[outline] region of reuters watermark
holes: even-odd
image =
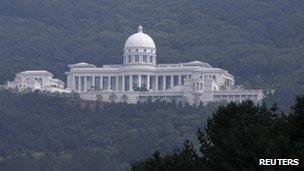
[[[259,159],[259,165],[262,166],[298,166],[300,163],[299,159]]]

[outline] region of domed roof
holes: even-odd
[[[144,33],[143,32],[143,27],[141,26],[138,27],[138,32],[132,35],[127,39],[125,43],[124,48],[128,48],[141,47],[151,48],[155,48],[155,44],[152,38],[148,35]]]

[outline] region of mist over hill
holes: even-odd
[[[131,34],[135,32],[138,25],[142,23],[146,32],[152,36],[156,42],[158,53],[158,63],[181,62],[193,60],[198,60],[209,62],[212,66],[226,69],[236,76],[238,82],[250,88],[261,88],[265,90],[277,89],[274,97],[267,98],[270,103],[274,99],[284,106],[289,103],[294,95],[303,90],[304,72],[303,60],[304,50],[304,3],[300,0],[279,0],[275,1],[253,0],[235,0],[231,1],[217,0],[194,0],[190,1],[178,0],[170,1],[160,0],[118,0],[112,1],[96,0],[0,0],[0,83],[13,78],[15,73],[27,69],[46,69],[52,72],[61,79],[65,79],[64,73],[67,69],[68,64],[84,61],[98,65],[122,62],[122,50],[125,39]]]

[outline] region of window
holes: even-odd
[[[118,78],[114,77],[110,77],[110,90],[116,90],[116,85],[117,87],[116,83],[116,79]]]
[[[129,49],[129,52],[131,52],[131,49]]]
[[[153,50],[150,51],[153,52]]]
[[[174,75],[173,78],[173,86],[177,86],[179,83],[179,76],[178,75]]]
[[[125,86],[124,84],[125,87],[125,91],[129,91],[130,89],[130,76],[128,75],[123,76],[125,77]]]
[[[150,56],[150,63],[153,63],[153,56]]]
[[[108,90],[110,88],[108,87],[109,77],[108,76],[104,76],[103,78],[102,76],[102,83],[103,85],[102,86],[104,90]]]
[[[138,49],[136,49],[136,52],[138,52]]]
[[[135,55],[135,62],[139,62],[139,55]]]
[[[146,49],[144,49],[144,52],[146,52]]]
[[[129,55],[128,58],[128,59],[129,64],[132,60],[131,55]]]
[[[146,64],[147,60],[147,55],[143,55],[143,62],[145,62]]]

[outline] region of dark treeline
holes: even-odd
[[[13,79],[15,73],[29,69],[46,69],[54,73],[56,77],[65,80],[64,72],[68,70],[67,65],[73,63],[84,61],[98,65],[107,64],[117,64],[122,62],[122,50],[124,42],[136,29],[140,22],[143,24],[145,32],[149,33],[154,39],[157,45],[158,55],[157,59],[159,63],[175,63],[194,60],[209,62],[212,66],[226,69],[236,76],[236,81],[250,88],[262,88],[266,90],[276,90],[274,97],[269,96],[269,102],[274,101],[286,108],[290,105],[295,95],[303,92],[304,74],[304,15],[304,5],[303,0],[235,0],[231,1],[217,0],[110,0],[0,0],[0,83]]]
[[[256,105],[249,101],[239,104],[231,103],[218,108],[207,121],[207,126],[203,129],[198,129],[197,133],[197,137],[200,143],[198,151],[189,140],[185,141],[184,146],[172,154],[162,155],[158,152],[155,152],[152,157],[132,163],[132,171],[164,171],[168,170],[181,171],[221,170],[241,171],[239,170],[299,170],[303,168],[304,154],[304,96],[298,96],[295,103],[291,108],[291,112],[287,115],[278,111],[276,104],[269,108],[264,105]],[[258,166],[259,159],[299,159],[300,166],[279,166],[277,161],[277,166]]]
[[[0,170],[23,170],[28,171],[39,170],[81,170],[85,171],[90,170],[126,170],[132,161],[138,160],[150,156],[158,149],[162,152],[167,153],[182,145],[185,139],[195,140],[195,130],[197,125],[201,124],[201,120],[206,120],[208,114],[214,110],[216,105],[194,107],[189,105],[179,106],[175,104],[159,102],[154,103],[134,104],[135,105],[122,103],[112,104],[107,104],[95,102],[88,102],[80,100],[77,96],[49,94],[38,92],[22,94],[18,94],[5,90],[0,90]]]

